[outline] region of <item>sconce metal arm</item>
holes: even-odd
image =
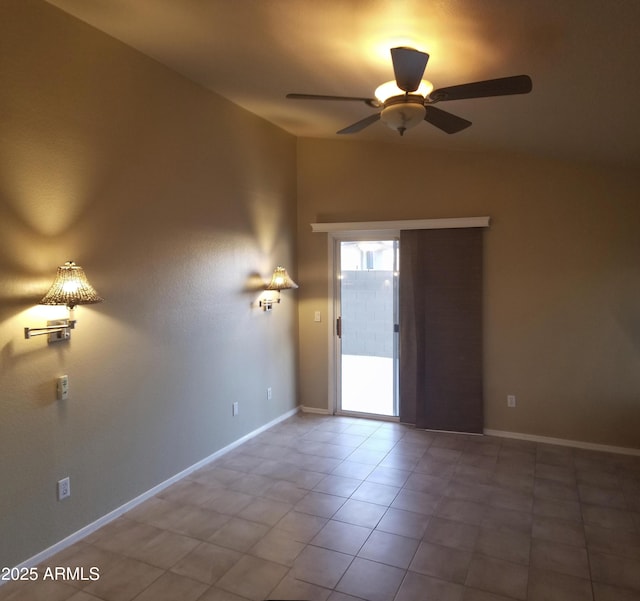
[[[76,320],[58,320],[49,322],[49,325],[43,327],[35,328],[24,327],[24,335],[25,339],[29,339],[33,337],[48,334],[60,334],[56,339],[59,340],[64,340],[70,338],[70,330],[75,328]]]

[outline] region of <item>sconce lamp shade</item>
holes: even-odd
[[[274,271],[270,283],[265,288],[265,290],[277,292],[276,298],[263,298],[259,303],[264,311],[271,311],[272,307],[274,303],[280,303],[280,291],[287,289],[296,289],[298,286],[289,275],[284,267],[281,266],[277,266]]]
[[[273,290],[278,291],[286,289],[296,289],[298,286],[289,275],[284,267],[280,266],[277,266],[274,271],[271,281],[265,290]]]
[[[77,265],[73,261],[69,261],[58,268],[56,277],[49,290],[40,302],[43,305],[67,305],[71,310],[77,305],[98,303],[104,301],[88,281],[86,276],[82,267]]]

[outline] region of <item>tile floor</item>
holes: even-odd
[[[279,599],[347,601],[361,599],[372,601],[640,601],[640,457],[608,454],[512,440],[422,432],[396,423],[302,414],[281,423],[171,487],[51,559],[45,565],[100,568],[100,579],[93,582],[61,582],[11,583],[0,588],[0,600],[59,601],[231,601]]]

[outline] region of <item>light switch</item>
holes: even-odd
[[[321,322],[321,312],[319,311],[315,311],[314,318],[314,322]]]

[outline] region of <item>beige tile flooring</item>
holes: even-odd
[[[371,601],[640,601],[640,457],[609,454],[498,438],[428,433],[395,423],[301,414],[273,427],[50,559],[46,566],[100,567],[99,581],[12,583],[0,588],[1,600],[58,601],[232,601],[278,599],[346,601],[360,599]]]

